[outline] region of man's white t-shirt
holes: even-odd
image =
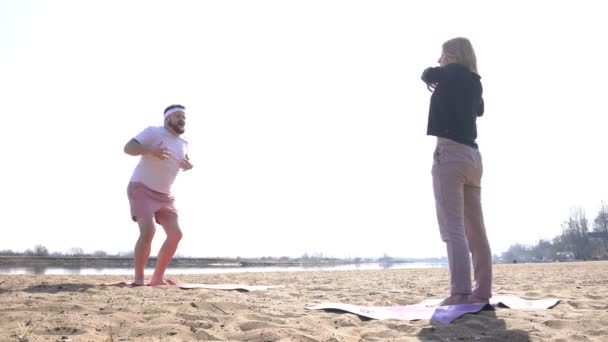
[[[183,138],[175,136],[163,126],[150,126],[133,138],[146,147],[152,147],[157,148],[164,147],[169,150],[171,157],[163,160],[151,155],[142,155],[139,162],[134,171],[131,178],[131,182],[141,182],[153,190],[167,194],[171,194],[171,187],[180,169],[180,164],[184,160],[187,153],[188,142]]]

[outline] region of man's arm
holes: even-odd
[[[124,152],[129,155],[133,156],[137,156],[147,154],[150,152],[146,147],[141,144],[135,139],[132,139],[126,143],[124,147]]]
[[[162,160],[164,160],[170,157],[170,151],[165,147],[160,146],[156,148],[149,148],[144,145],[140,144],[136,139],[132,139],[124,146],[124,152],[129,155],[133,156],[148,155],[152,155]]]
[[[193,168],[193,164],[190,161],[188,154],[185,154],[185,158],[182,162],[181,166],[184,171],[185,171],[189,170]]]

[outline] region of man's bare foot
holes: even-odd
[[[173,280],[169,279],[163,279],[157,280],[153,279],[146,285],[150,286],[154,286],[171,285],[176,285],[176,284]]]
[[[138,286],[142,286],[146,285],[146,283],[144,279],[135,279],[132,284]]]
[[[489,299],[485,299],[477,296],[475,295],[469,295],[468,298],[468,302],[471,304],[477,304],[481,303],[485,304],[489,304]]]
[[[453,305],[462,304],[468,304],[469,302],[469,295],[465,294],[453,294],[448,297],[441,302],[440,301],[439,306]]]

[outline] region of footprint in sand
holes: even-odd
[[[596,300],[604,300],[605,298],[606,297],[602,295],[598,295],[586,294],[585,297],[589,299]]]
[[[278,316],[269,314],[265,316],[258,315],[254,314],[250,314],[250,315],[243,316],[250,321],[259,322],[269,322],[281,325],[285,325],[286,321],[280,318],[276,318]],[[282,314],[280,317],[284,317]]]
[[[276,328],[280,328],[281,326],[262,321],[249,321],[251,322],[246,322],[239,325],[240,329],[245,332],[253,330],[261,329]]]
[[[413,326],[403,323],[405,324],[387,324],[387,327],[391,329],[395,330],[401,333],[410,333],[415,332],[420,330],[420,328],[418,327]]]
[[[192,320],[182,323],[182,325],[189,327],[191,331],[195,332],[201,329],[209,329],[213,328],[213,324],[207,321],[201,320]]]
[[[570,319],[568,320],[549,320],[542,323],[550,328],[562,330],[581,331],[597,329],[601,329],[605,327],[597,323],[592,321],[581,322],[574,320]]]
[[[97,312],[98,314],[103,315],[109,315],[114,313],[114,310],[109,308],[104,307],[100,307]]]
[[[197,341],[208,341],[221,340],[221,339],[210,334],[204,330],[198,330],[194,332]]]
[[[49,335],[78,335],[83,334],[86,332],[84,331],[76,328],[70,327],[53,327],[55,328],[51,328],[47,329],[46,333]]]
[[[335,328],[351,327],[355,327],[359,325],[354,319],[352,316],[340,316],[333,320],[335,321],[334,322]],[[360,322],[362,321],[361,320],[357,318],[356,319]]]
[[[211,316],[207,314],[200,314],[182,313],[178,313],[177,312],[176,317],[181,318],[187,321],[207,321],[211,324],[212,323],[218,323],[219,321],[217,317]]]

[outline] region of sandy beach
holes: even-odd
[[[503,309],[483,311],[477,314],[468,314],[447,325],[426,320],[410,321],[364,319],[354,314],[308,310],[304,307],[329,301],[361,305],[380,306],[415,304],[425,299],[445,296],[448,282],[447,268],[423,269],[245,273],[171,276],[181,283],[285,285],[265,291],[244,292],[203,289],[182,289],[174,287],[147,287],[105,286],[100,284],[123,280],[122,276],[60,276],[0,275],[0,341],[17,341],[23,325],[33,329],[27,336],[27,341],[202,341],[207,340],[230,341],[415,341],[419,340],[456,341],[606,341],[608,337],[608,262],[576,262],[571,263],[523,264],[495,265],[495,294],[510,294],[529,299],[557,297],[562,301],[552,309],[534,311]]]

